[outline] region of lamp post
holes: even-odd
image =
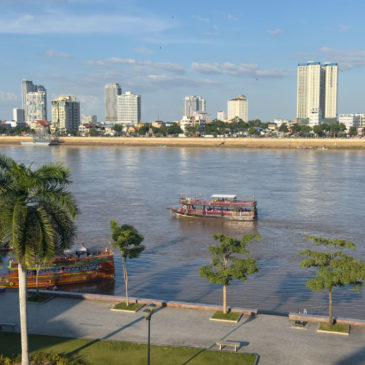
[[[156,306],[155,304],[150,304],[148,308],[143,311],[145,317],[147,321],[148,319],[148,340],[147,359],[147,364],[150,365],[150,324],[152,315],[154,310],[155,310]]]

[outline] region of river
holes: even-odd
[[[327,314],[327,293],[315,293],[305,288],[305,282],[313,274],[310,270],[300,268],[298,252],[312,246],[306,235],[348,239],[356,243],[358,248],[355,255],[365,261],[364,228],[365,216],[364,169],[365,151],[266,150],[205,148],[113,147],[66,147],[0,146],[0,153],[4,153],[16,160],[36,167],[49,162],[62,162],[71,169],[73,181],[72,190],[77,200],[81,213],[77,218],[78,242],[84,242],[90,247],[105,247],[110,239],[109,223],[112,218],[121,224],[133,224],[144,236],[146,249],[139,258],[129,261],[129,295],[138,297],[222,304],[222,291],[220,286],[211,284],[199,276],[199,268],[209,262],[208,244],[215,244],[211,237],[213,233],[225,233],[239,237],[245,233],[260,233],[262,240],[250,246],[252,254],[258,258],[261,272],[249,278],[246,282],[234,281],[228,289],[228,306],[257,307],[261,310],[280,312],[295,311],[299,308],[307,308],[309,313]],[[206,221],[173,218],[166,207],[177,205],[180,194],[207,197],[215,193],[237,194],[239,198],[250,199],[254,193],[258,203],[259,221],[241,223]],[[334,315],[365,319],[364,294],[359,294],[349,288],[342,288],[334,290]],[[71,288],[77,290],[122,295],[123,291],[120,268],[117,262],[116,282]]]

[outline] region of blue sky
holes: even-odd
[[[50,99],[62,94],[74,95],[80,100],[83,114],[97,114],[99,121],[104,119],[104,84],[118,81],[124,90],[142,94],[142,117],[144,121],[180,119],[182,115],[184,95],[199,95],[207,99],[207,110],[215,117],[217,110],[226,110],[226,103],[229,98],[243,94],[249,98],[249,119],[271,120],[275,118],[295,119],[296,109],[296,63],[311,60],[338,62],[340,70],[339,79],[339,113],[365,112],[365,49],[364,26],[365,2],[361,0],[304,1],[284,0],[271,1],[267,0],[255,1],[242,0],[220,1],[153,1],[48,0],[0,0],[0,119],[12,119],[12,107],[21,107],[20,86],[23,78],[45,86]]]

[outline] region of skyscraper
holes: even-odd
[[[318,113],[320,120],[325,119],[330,119],[335,120],[337,115],[337,92],[338,70],[338,65],[335,63],[326,63],[322,65],[318,62],[309,61],[305,64],[298,64],[297,81],[297,116],[298,122],[307,122],[311,114]]]
[[[61,131],[77,131],[79,127],[80,123],[80,104],[74,96],[60,96],[52,101],[52,121],[56,127]]]
[[[197,114],[206,112],[206,100],[199,96],[186,96],[184,99],[184,115],[188,118],[194,117]]]
[[[241,119],[246,122],[248,122],[248,100],[246,96],[242,95],[241,96],[230,99],[227,103],[227,116],[228,120],[231,120],[237,117]]]
[[[118,105],[117,107],[118,101],[118,96],[121,95],[122,91],[120,85],[116,83],[105,84],[105,120],[111,122],[116,122],[118,119]]]
[[[40,91],[28,92],[26,95],[26,118],[27,122],[32,122],[38,120],[47,120],[47,94],[43,86],[44,91]]]
[[[122,94],[117,97],[118,103],[118,122],[125,123],[137,124],[141,122],[141,96],[134,94],[131,92],[127,92]]]
[[[24,116],[26,121],[43,120],[47,120],[47,93],[45,87],[41,85],[36,85],[31,81],[23,79],[22,82],[22,107],[24,110]],[[28,94],[30,94],[32,93],[28,101]],[[29,104],[29,111],[28,108],[28,102]],[[33,94],[38,93],[40,94]]]

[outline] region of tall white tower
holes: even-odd
[[[205,113],[206,111],[206,100],[203,98],[199,96],[186,96],[184,99],[184,115],[188,118],[194,117],[195,116],[200,113]]]
[[[231,120],[237,117],[241,119],[245,122],[248,122],[248,100],[246,96],[242,95],[241,96],[230,99],[227,103],[227,117],[230,121]]]
[[[126,123],[137,124],[141,122],[141,96],[131,92],[127,92],[118,96],[118,122],[122,123]]]
[[[105,85],[105,120],[111,122],[117,122],[118,118],[118,96],[121,95],[122,91],[121,86],[117,83],[111,83]]]
[[[337,111],[337,107],[338,65],[335,63],[327,63],[323,65],[318,62],[309,61],[305,64],[299,64],[297,74],[297,118],[300,123],[304,119],[309,119],[314,112],[318,113],[319,120],[326,119],[336,119]]]

